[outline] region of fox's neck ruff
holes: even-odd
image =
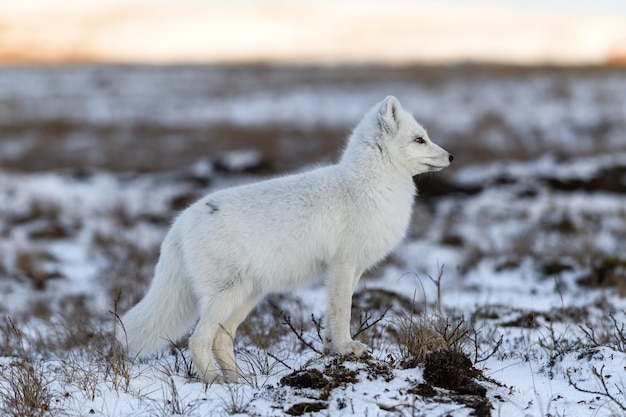
[[[349,175],[362,185],[369,188],[383,188],[388,191],[396,191],[404,193],[415,194],[416,190],[410,171],[392,156],[388,152],[377,140],[369,140],[355,136],[357,132],[355,132],[350,139],[338,165]],[[366,143],[354,143],[355,140],[359,140]]]

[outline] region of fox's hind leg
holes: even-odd
[[[201,300],[200,319],[194,331],[189,340],[189,345],[194,363],[202,379],[208,384],[225,382],[215,365],[213,355],[213,347],[218,333],[223,323],[227,323],[229,318],[233,315],[239,306],[235,301],[228,297],[229,293],[222,293],[216,296]]]
[[[257,303],[260,297],[256,296],[252,296],[245,301],[231,316],[228,320],[219,327],[213,345],[213,352],[220,367],[227,381],[235,381],[242,377],[241,369],[237,365],[234,353],[233,344],[236,331],[238,327]]]
[[[211,351],[211,347],[216,333],[218,329],[218,324],[214,323],[209,313],[202,313],[200,320],[197,325],[195,330],[189,340],[189,344],[193,361],[202,379],[208,384],[224,382],[219,373],[213,361],[213,356]]]

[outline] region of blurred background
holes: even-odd
[[[159,171],[180,168],[203,158],[218,159],[231,150],[246,150],[248,157],[237,159],[249,168],[265,171],[292,169],[308,163],[333,160],[351,128],[368,108],[392,93],[429,129],[432,138],[460,155],[459,164],[497,159],[523,159],[549,152],[562,156],[608,152],[623,148],[626,119],[626,3],[619,0],[485,1],[306,1],[95,0],[85,1],[50,0],[0,1],[0,167],[11,170],[70,170]]]

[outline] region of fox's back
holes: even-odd
[[[255,282],[261,283],[267,280],[283,282],[287,285],[305,280],[322,272],[328,260],[336,251],[345,221],[346,209],[335,169],[331,166],[315,170],[307,173],[277,178],[243,186],[223,190],[206,196],[184,211],[174,225],[184,236],[185,253],[208,258],[213,262],[231,266],[235,272],[242,269],[257,276]]]
[[[365,178],[355,178],[347,174],[343,167],[336,165],[317,169],[307,173],[283,177],[219,191],[203,198],[190,207],[177,222],[184,231],[185,253],[197,253],[197,257],[210,257],[211,261],[232,266],[234,274],[241,268],[257,276],[256,281],[281,281],[287,285],[303,281],[322,272],[331,260],[340,259],[358,263],[358,268],[365,269],[385,256],[403,237],[409,222],[413,190],[390,190],[387,186],[375,187]]]

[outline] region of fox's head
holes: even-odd
[[[410,113],[404,110],[397,99],[393,96],[389,96],[380,103],[374,114],[377,118],[377,123],[380,130],[380,141],[378,145],[397,158],[400,163],[404,165],[413,176],[427,172],[436,172],[450,165],[453,159],[453,155],[431,141],[426,131],[413,117]]]

